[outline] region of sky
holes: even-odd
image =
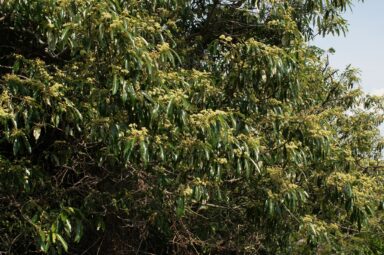
[[[349,64],[358,68],[361,72],[361,85],[364,91],[371,94],[384,95],[384,0],[366,0],[362,3],[355,0],[352,7],[352,11],[348,10],[344,16],[348,20],[349,26],[349,32],[345,35],[335,36],[329,35],[324,38],[319,36],[313,43],[323,49],[326,50],[332,47],[337,51],[329,57],[331,66],[341,69],[345,68]]]

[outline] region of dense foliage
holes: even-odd
[[[0,7],[0,251],[12,254],[46,253],[51,254],[335,254],[384,254],[384,186],[383,164],[380,160],[384,142],[377,129],[383,120],[383,98],[364,95],[358,87],[358,73],[351,66],[342,72],[328,66],[326,52],[308,44],[317,35],[344,34],[347,23],[341,15],[351,4],[351,0],[87,0],[2,0]]]

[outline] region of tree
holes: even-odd
[[[327,1],[319,0],[244,0],[240,1],[166,0],[149,1],[97,0],[4,0],[0,6],[0,64],[0,250],[14,254],[44,253],[53,254],[177,254],[384,254],[383,211],[384,203],[382,151],[384,144],[378,129],[383,120],[383,98],[364,95],[358,87],[358,72],[350,66],[343,71],[333,69],[327,62],[326,52],[307,43],[317,35],[346,33],[347,23],[341,15],[351,4],[350,0]]]

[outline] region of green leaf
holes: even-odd
[[[174,99],[171,99],[168,104],[167,106],[166,113],[168,117],[168,118],[172,118],[173,117],[174,103]]]
[[[115,74],[113,75],[112,90],[112,95],[115,95],[117,93],[119,86],[118,78],[117,74]]]
[[[60,242],[65,251],[68,252],[68,245],[66,241],[64,239],[60,234],[56,234],[57,238]]]
[[[70,237],[71,235],[72,230],[72,226],[69,220],[67,219],[65,219],[64,222],[64,226],[66,234]]]
[[[147,164],[149,161],[149,157],[147,145],[145,142],[146,141],[141,141],[140,144],[140,149],[141,157],[144,163]]]
[[[124,154],[126,161],[128,162],[130,159],[131,154],[134,146],[136,142],[136,138],[133,138],[131,139],[127,142],[125,143]]]
[[[70,27],[68,26],[63,29],[65,30],[63,30],[61,35],[60,38],[61,41],[66,41],[68,36],[68,31],[69,33]]]
[[[13,154],[16,155],[17,155],[20,149],[20,142],[18,138],[15,138],[13,142]]]
[[[75,236],[74,241],[75,243],[79,243],[83,235],[83,225],[78,219],[76,222]]]
[[[180,197],[176,200],[176,213],[178,217],[182,217],[184,215],[185,211],[185,203],[184,198]]]
[[[246,178],[249,179],[251,174],[251,170],[249,165],[248,160],[244,159],[244,167]]]

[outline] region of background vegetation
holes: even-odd
[[[383,165],[380,159],[384,143],[377,128],[383,121],[384,102],[382,98],[364,95],[358,87],[358,73],[352,67],[338,72],[328,65],[325,51],[307,44],[315,35],[344,34],[348,23],[340,16],[351,4],[351,0],[155,0],[33,0],[2,0],[0,8],[0,251],[11,254],[348,254],[384,254],[383,210],[384,204]]]

